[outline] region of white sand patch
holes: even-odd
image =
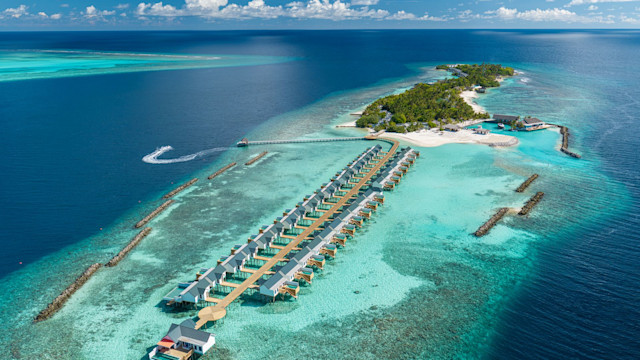
[[[474,111],[478,113],[482,113],[487,112],[484,108],[476,103],[475,100],[478,96],[478,92],[471,90],[466,90],[468,91],[463,91],[460,95],[463,100],[472,107]]]
[[[490,145],[499,146],[511,146],[519,144],[517,138],[508,135],[492,134],[484,135],[476,134],[471,130],[467,129],[463,129],[457,132],[441,131],[432,129],[430,130],[422,130],[405,134],[395,133],[384,133],[383,137],[389,137],[405,141],[421,147],[435,147],[447,144],[456,143],[469,143]]]

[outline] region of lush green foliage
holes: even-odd
[[[464,77],[459,77],[439,81],[434,84],[421,83],[401,94],[388,96],[377,100],[367,107],[355,124],[359,127],[372,127],[377,130],[385,129],[391,132],[404,132],[418,130],[426,126],[435,128],[443,123],[455,122],[473,119],[489,118],[487,113],[477,113],[460,97],[460,93],[466,88],[477,85],[487,87],[497,87],[501,84],[495,78],[499,76],[511,76],[515,72],[512,68],[491,64],[473,65],[457,65],[456,68],[468,75]],[[393,114],[390,121],[382,121],[386,115],[385,110]],[[437,69],[449,69],[448,65],[438,65]]]

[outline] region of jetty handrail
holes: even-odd
[[[370,138],[370,140],[381,140],[393,143],[391,148],[379,162],[366,174],[364,178],[360,181],[344,196],[319,218],[282,249],[277,253],[219,302],[213,306],[220,309],[224,309],[256,282],[268,271],[272,269],[277,263],[284,260],[285,256],[295,248],[301,242],[321,226],[337,211],[350,200],[353,195],[357,195],[361,187],[377,173],[391,158],[397,150],[399,143],[397,140],[384,138]],[[198,313],[198,320],[196,324],[196,329],[200,328],[210,321],[212,314],[211,309],[207,310],[207,306]]]
[[[367,140],[366,137],[341,137],[337,138],[319,138],[299,139],[295,139],[269,140],[242,141],[237,143],[237,146],[259,145],[276,144],[299,143],[325,142],[342,141],[350,141]]]

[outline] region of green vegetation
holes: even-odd
[[[383,129],[390,132],[400,132],[415,131],[425,127],[440,127],[445,123],[453,123],[473,119],[489,118],[488,113],[476,113],[459,95],[465,89],[477,85],[485,87],[496,87],[500,86],[496,76],[512,76],[514,72],[513,68],[492,64],[473,65],[458,65],[454,67],[467,75],[439,81],[433,84],[420,83],[402,94],[388,96],[377,100],[367,107],[355,124],[359,127],[371,127],[378,131]],[[436,69],[449,70],[449,65],[438,65]]]

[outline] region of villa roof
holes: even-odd
[[[524,118],[523,121],[525,124],[530,125],[537,124],[541,124],[544,122],[537,118],[529,117],[531,118]]]
[[[180,341],[201,346],[207,343],[213,334],[195,329],[195,323],[191,328],[191,323],[187,323],[183,322],[181,325],[173,324],[171,325],[167,334],[162,341],[170,340],[176,343]]]
[[[519,120],[520,116],[512,115],[506,115],[498,114],[494,114],[493,117],[494,120],[509,121],[515,121]]]

